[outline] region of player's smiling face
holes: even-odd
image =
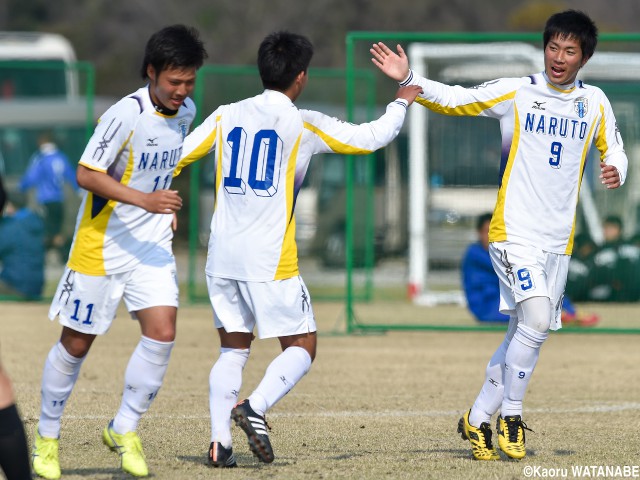
[[[574,82],[580,68],[585,64],[588,59],[584,59],[579,40],[574,37],[564,37],[557,35],[547,43],[544,51],[545,71],[551,82],[560,85],[565,85]]]
[[[186,97],[190,95],[194,88],[196,75],[196,68],[170,68],[163,70],[157,75],[154,69],[150,64],[147,69],[147,73],[150,83],[150,91],[153,101],[158,105],[170,110],[178,110],[183,103]]]

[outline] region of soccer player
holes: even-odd
[[[178,295],[175,260],[171,249],[175,212],[181,208],[182,201],[177,191],[170,189],[173,172],[181,155],[183,142],[195,114],[194,104],[188,97],[194,86],[197,69],[202,65],[206,53],[197,31],[182,25],[172,25],[152,34],[146,46],[141,72],[148,84],[120,100],[104,113],[79,162],[77,173],[78,184],[87,191],[80,206],[70,257],[52,302],[49,314],[51,320],[58,318],[63,327],[60,340],[51,349],[45,363],[42,382],[42,405],[33,451],[33,468],[38,475],[50,479],[59,478],[58,442],[61,416],[85,358],[96,336],[107,332],[115,316],[119,302],[123,298],[130,315],[139,322],[142,336],[127,366],[121,406],[102,434],[104,444],[120,455],[122,470],[136,476],[147,476],[148,468],[136,429],[142,414],[147,411],[161,386],[175,338]]]
[[[10,379],[0,363],[0,469],[5,475],[8,480],[27,480],[31,478],[29,459],[29,452],[23,424],[16,406]],[[0,213],[4,209],[6,198],[2,177],[0,175]]]
[[[316,327],[308,291],[299,273],[295,231],[294,204],[312,155],[324,152],[352,154],[367,154],[386,145],[396,137],[403,123],[407,107],[421,89],[415,86],[401,88],[381,118],[370,123],[353,125],[314,111],[296,109],[294,103],[307,85],[307,71],[313,52],[312,43],[305,37],[287,32],[277,32],[267,36],[259,47],[257,63],[264,90],[261,94],[217,109],[185,139],[184,155],[176,171],[215,150],[216,196],[206,268],[209,295],[221,344],[220,354],[210,373],[210,405],[212,432],[208,456],[210,464],[216,467],[236,467],[236,461],[232,450],[231,417],[246,432],[251,450],[260,461],[270,463],[275,459],[267,432],[265,414],[307,373],[316,354]],[[261,382],[249,397],[237,403],[242,381],[242,371],[249,356],[255,326],[259,338],[278,338],[283,352],[269,365]]]
[[[474,458],[494,461],[499,455],[491,440],[490,418],[500,409],[497,425],[498,445],[509,458],[525,457],[525,424],[522,419],[523,399],[540,351],[549,331],[560,328],[561,305],[573,243],[576,209],[580,184],[590,146],[594,142],[600,153],[601,183],[610,190],[624,184],[628,162],[609,100],[601,90],[576,79],[578,72],[593,55],[597,41],[597,27],[587,15],[579,11],[569,10],[550,16],[543,31],[545,71],[521,78],[503,78],[470,88],[446,85],[420,77],[409,69],[408,59],[400,45],[395,53],[381,42],[371,48],[372,60],[383,72],[403,85],[420,85],[424,92],[416,101],[434,111],[445,114],[490,117],[500,121],[502,136],[501,182],[490,228],[490,252],[494,267],[500,279],[501,311],[511,317],[506,337],[487,364],[485,382],[472,408],[460,419],[458,430],[464,438],[470,440]]]
[[[0,469],[5,475],[8,480],[29,480],[31,477],[28,447],[23,424],[16,405],[10,380],[0,362]]]

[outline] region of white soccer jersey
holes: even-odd
[[[121,183],[135,189],[146,192],[170,188],[174,170],[181,156],[183,142],[195,114],[195,106],[188,97],[175,115],[168,116],[158,112],[154,107],[147,87],[143,87],[116,103],[103,114],[78,164],[97,171],[104,172]],[[105,275],[129,271],[142,262],[153,264],[166,261],[171,254],[171,244],[173,233],[171,228],[172,214],[153,214],[139,207],[105,199],[88,191],[81,204],[76,223],[76,230],[68,264],[71,269],[87,275]]]
[[[521,78],[507,78],[491,81],[472,88],[449,86],[420,77],[412,73],[402,84],[419,84],[425,92],[415,100],[433,111],[449,115],[483,116],[500,119],[502,138],[501,179],[497,201],[490,228],[490,242],[508,241],[533,246],[552,253],[570,254],[572,250],[578,194],[588,152],[593,141],[600,152],[601,161],[616,167],[623,183],[627,172],[627,160],[611,106],[607,98],[599,88],[576,81],[574,87],[561,89],[549,83],[545,74],[541,73]]]
[[[215,149],[215,179],[216,198],[209,243],[206,273],[211,276],[247,281],[261,282],[289,278],[298,274],[298,260],[295,239],[294,204],[312,155],[318,153],[331,152],[347,154],[366,154],[388,144],[398,134],[405,117],[407,104],[406,100],[396,100],[388,105],[386,113],[378,120],[360,125],[353,125],[314,111],[298,110],[287,96],[277,91],[267,90],[260,95],[232,104],[219,107],[185,139],[184,154],[176,171],[176,176],[183,167],[199,159]]]

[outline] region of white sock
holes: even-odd
[[[478,427],[485,422],[490,423],[492,415],[496,413],[503,402],[505,361],[506,353],[517,326],[518,320],[516,316],[512,316],[509,325],[508,330],[503,341],[493,355],[486,367],[485,378],[482,388],[471,409],[469,416],[469,423],[473,426]]]
[[[224,448],[230,448],[232,444],[231,423],[231,411],[237,402],[239,393],[242,383],[242,372],[250,355],[250,349],[221,348],[219,357],[211,370],[209,378],[209,400],[211,423],[211,442],[218,441]]]
[[[473,426],[478,427],[485,422],[490,423],[492,415],[497,412],[503,400],[504,385],[503,380],[505,356],[510,342],[506,338],[494,353],[486,368],[485,376],[485,380],[481,390],[472,407],[469,416],[469,423]]]
[[[263,417],[266,412],[290,391],[301,378],[309,371],[312,361],[308,352],[302,347],[293,346],[285,349],[279,356],[274,359],[268,367],[262,380],[258,386],[249,397],[249,402],[254,411]]]
[[[504,396],[501,409],[502,417],[517,415],[522,415],[522,404],[526,389],[538,360],[540,348],[548,336],[548,332],[542,333],[520,323],[508,348],[505,359],[505,369]]]
[[[161,385],[167,369],[171,352],[174,342],[162,342],[142,336],[129,361],[125,374],[125,386],[120,407],[113,421],[113,428],[118,435],[137,430],[137,425],[143,413],[147,411],[155,398]]]
[[[60,432],[60,420],[65,406],[78,377],[80,369],[85,357],[77,358],[69,354],[59,341],[51,349],[45,362],[41,387],[41,413],[39,421],[38,430],[41,436],[49,438],[59,438]]]

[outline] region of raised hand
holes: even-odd
[[[397,48],[397,54],[390,49],[382,42],[377,43],[372,45],[370,52],[373,56],[372,61],[381,71],[391,78],[399,82],[407,78],[409,71],[409,64],[408,59],[402,47],[398,43]]]

